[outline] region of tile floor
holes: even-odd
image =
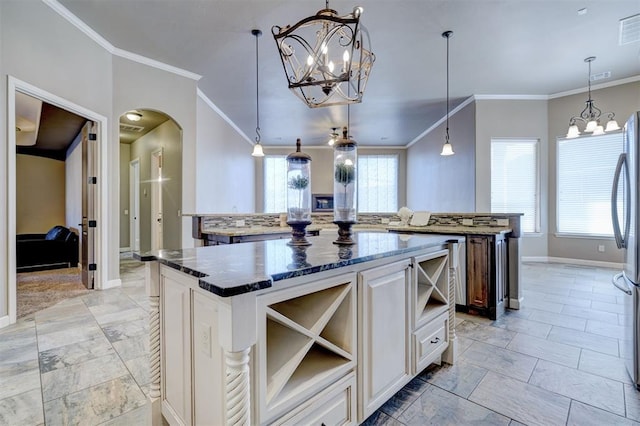
[[[430,367],[406,386],[365,422],[369,425],[463,425],[468,424],[507,425],[613,425],[640,424],[640,393],[633,388],[619,356],[621,332],[622,294],[609,283],[614,270],[554,264],[524,264],[522,275],[525,301],[522,310],[509,312],[497,321],[466,315],[457,315],[457,330],[460,356],[455,366]],[[121,263],[122,287],[66,300],[0,331],[0,425],[98,425],[135,425],[148,423],[149,412],[145,397],[149,380],[147,361],[147,301],[144,290],[144,269],[136,261],[126,260]]]

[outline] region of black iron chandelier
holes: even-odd
[[[603,114],[609,119],[604,129],[600,122],[600,118],[603,113],[599,108],[596,107],[591,96],[591,63],[597,58],[591,55],[583,60],[589,64],[588,85],[588,98],[585,107],[579,116],[575,116],[570,119],[569,126],[566,138],[575,138],[580,135],[580,131],[577,125],[578,120],[579,121],[586,124],[584,131],[586,133],[592,133],[592,135],[601,135],[607,132],[621,129],[615,119],[614,120],[615,114],[612,112],[607,112]]]
[[[376,56],[371,51],[368,31],[359,23],[363,9],[359,7],[354,8],[353,12],[345,16],[338,16],[336,11],[330,8],[327,0],[324,7],[313,16],[305,18],[292,26],[274,26],[272,30],[287,79],[288,87],[311,108],[354,103],[360,103]]]

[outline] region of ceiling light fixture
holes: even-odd
[[[264,157],[264,154],[262,146],[260,143],[261,136],[260,136],[259,113],[259,52],[258,39],[262,34],[261,30],[257,29],[252,29],[251,34],[255,37],[256,43],[256,130],[256,143],[253,148],[252,156],[257,157]]]
[[[287,79],[288,87],[311,108],[354,103],[360,103],[376,56],[371,52],[368,32],[360,22],[360,17],[363,11],[362,7],[355,7],[352,13],[342,17],[338,16],[336,11],[329,8],[329,1],[325,0],[325,7],[315,15],[303,19],[292,26],[288,25],[284,27],[274,26],[272,30]]]
[[[447,39],[446,40],[447,45],[446,50],[446,121],[445,138],[445,142],[442,148],[440,155],[445,156],[449,156],[454,154],[452,147],[449,140],[449,39],[453,36],[453,32],[449,30],[442,33],[442,37]]]
[[[618,123],[614,120],[615,114],[612,112],[607,112],[603,114],[609,119],[604,129],[599,120],[603,112],[595,106],[591,96],[591,63],[597,58],[593,56],[584,59],[584,62],[587,62],[589,71],[588,76],[588,98],[585,107],[579,116],[575,116],[570,119],[569,126],[566,138],[575,138],[580,135],[580,131],[577,125],[577,120],[586,124],[584,132],[594,135],[601,135],[607,132],[618,130],[620,129]]]
[[[330,146],[333,146],[337,140],[339,135],[336,132],[337,128],[336,127],[332,127],[332,133],[330,134],[330,138],[328,142],[329,147]]]
[[[125,115],[126,118],[130,121],[136,122],[141,120],[142,116],[143,115],[137,112],[131,111],[132,112],[127,112]]]

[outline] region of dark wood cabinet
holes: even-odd
[[[496,235],[468,235],[466,244],[467,266],[467,307],[470,312],[475,312],[487,316],[491,319],[495,319],[504,312],[507,293],[508,276],[507,247],[504,235],[498,234]]]

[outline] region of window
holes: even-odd
[[[358,206],[358,212],[396,212],[398,209],[398,155],[361,155],[358,158],[357,176]]]
[[[491,144],[491,211],[498,213],[524,213],[521,223],[523,232],[539,232],[540,228],[539,172],[538,149],[539,142],[535,139],[492,139]]]
[[[269,155],[264,157],[264,213],[277,213],[286,211],[287,183],[286,175],[287,171],[286,155]]]
[[[581,137],[573,139],[558,139],[557,182],[557,232],[561,233],[596,236],[613,236],[610,201],[612,181],[619,155],[622,151],[622,133]],[[619,200],[623,199],[619,193]]]

